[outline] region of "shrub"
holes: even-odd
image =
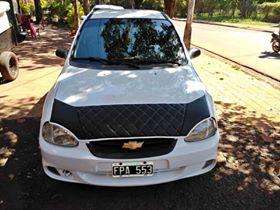
[[[67,10],[66,8],[67,13],[66,18],[67,16],[67,22],[69,27],[72,27],[73,22],[74,8],[72,4],[73,3],[71,3],[67,5]],[[81,4],[80,3],[79,1],[77,6],[78,8],[79,17],[80,17],[84,14],[83,12],[83,8]]]
[[[26,14],[33,15],[34,13],[34,5],[33,1],[23,2],[25,1],[21,1],[20,2],[19,1],[20,7],[23,13]]]
[[[258,6],[258,10],[262,13],[264,14],[264,19],[265,21],[278,22],[280,21],[280,2],[271,3],[269,2],[265,2],[259,5]]]

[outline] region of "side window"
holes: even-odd
[[[100,37],[99,30],[100,21],[98,20],[94,20],[96,21],[87,21],[83,27],[79,37],[77,41],[77,44],[74,57],[86,57],[99,56],[99,41]]]

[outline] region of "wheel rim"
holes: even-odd
[[[276,41],[272,43],[272,48],[275,52],[279,52],[280,50],[280,43]]]
[[[9,71],[11,75],[16,76],[17,74],[17,62],[15,58],[11,58],[9,61]]]

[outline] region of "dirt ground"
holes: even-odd
[[[194,64],[213,97],[216,104],[221,140],[219,146],[218,164],[215,169],[207,174],[170,183],[152,186],[123,188],[100,187],[66,183],[53,180],[47,177],[42,170],[40,152],[38,143],[39,119],[44,95],[53,84],[64,61],[53,56],[53,51],[58,47],[69,48],[70,39],[67,31],[55,30],[48,28],[38,40],[22,43],[16,50],[20,58],[20,63],[22,71],[19,78],[15,82],[0,84],[0,209],[188,209],[279,209],[280,197],[280,138],[279,134],[280,128],[280,90],[215,58],[204,55],[194,60]]]

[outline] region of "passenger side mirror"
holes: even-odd
[[[189,52],[189,55],[191,59],[195,58],[201,55],[201,50],[197,48],[191,48]]]
[[[82,15],[81,18],[81,20],[85,20],[87,16],[86,15]]]
[[[64,58],[66,58],[68,54],[68,50],[58,49],[55,51],[56,56],[62,58],[66,59]]]

